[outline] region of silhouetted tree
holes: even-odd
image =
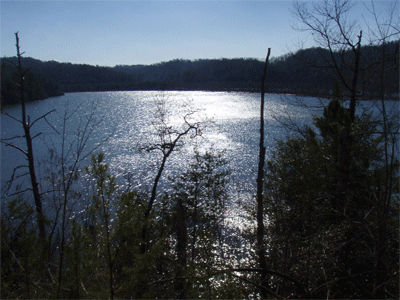
[[[351,160],[348,167],[350,180],[345,195],[340,188],[339,156],[337,150],[340,141],[339,136],[349,117],[349,110],[336,98],[331,101],[321,116],[314,119],[315,131],[310,128],[305,129],[302,136],[293,137],[279,143],[268,164],[267,197],[269,222],[268,231],[270,251],[269,266],[279,272],[288,274],[304,284],[309,294],[305,295],[294,287],[291,282],[270,278],[283,297],[288,297],[291,293],[303,297],[323,298],[327,297],[338,298],[354,297],[369,298],[396,297],[395,278],[392,266],[398,266],[397,248],[398,242],[397,234],[398,228],[393,223],[398,213],[398,195],[392,192],[391,196],[392,200],[386,208],[386,234],[380,238],[378,233],[382,225],[380,217],[383,206],[382,183],[386,177],[382,135],[376,133],[378,124],[367,116],[356,116],[351,132],[355,140],[348,149]],[[393,168],[398,167],[398,159],[392,161],[392,176],[396,176]],[[380,265],[375,261],[378,253],[383,257]],[[392,191],[397,187],[392,181]],[[376,277],[377,271],[380,275],[378,281]],[[380,272],[386,270],[385,274]]]
[[[183,114],[183,122],[179,127],[175,128],[170,124],[170,113],[166,107],[166,99],[162,98],[157,99],[154,123],[153,124],[158,141],[142,148],[147,152],[156,151],[161,154],[161,162],[158,168],[156,176],[153,183],[151,193],[145,213],[145,219],[149,216],[156,198],[157,192],[157,188],[168,159],[173,152],[183,146],[183,140],[187,135],[192,139],[201,136],[203,128],[205,124],[204,121],[197,121],[193,119],[193,115],[197,112],[190,109]],[[144,228],[142,237],[144,242],[146,239],[145,237],[146,233],[146,229]],[[145,253],[145,242],[142,246],[142,253]]]
[[[18,83],[15,83],[18,88],[20,104],[21,104],[21,120],[15,118],[6,113],[5,115],[20,123],[24,131],[24,135],[19,137],[18,136],[7,139],[2,139],[2,141],[6,146],[10,146],[18,150],[24,154],[28,162],[28,166],[20,166],[15,169],[12,177],[14,177],[15,171],[20,168],[28,168],[29,172],[31,186],[30,190],[32,190],[34,198],[35,207],[37,215],[37,223],[39,231],[39,235],[43,242],[46,240],[46,219],[43,212],[41,195],[39,189],[35,168],[35,163],[33,151],[33,139],[39,135],[31,136],[31,129],[34,124],[41,119],[45,117],[53,111],[51,111],[31,122],[29,117],[26,112],[25,85],[25,77],[29,70],[24,70],[22,66],[22,54],[20,50],[18,32],[15,33],[17,54],[17,63],[11,63],[18,69]],[[13,144],[13,143],[10,141],[17,138],[24,138],[26,144],[27,150],[25,150]]]
[[[265,153],[266,150],[264,144],[264,112],[265,82],[268,64],[270,53],[271,48],[268,48],[268,53],[266,58],[264,70],[261,83],[261,96],[260,119],[260,131],[259,154],[259,160],[257,182],[257,250],[259,267],[262,269],[261,276],[261,284],[262,286],[267,275],[266,271],[267,269],[265,254],[264,237],[264,210],[263,199],[264,177]],[[267,293],[265,289],[262,289],[261,292],[262,298],[267,298]]]

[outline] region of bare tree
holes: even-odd
[[[82,163],[106,142],[112,134],[108,135],[92,147],[88,147],[88,143],[94,132],[95,128],[99,128],[103,121],[104,116],[100,116],[100,118],[96,118],[96,103],[94,102],[91,107],[86,116],[86,120],[80,119],[77,130],[73,138],[69,142],[66,132],[72,119],[79,108],[79,106],[70,113],[66,107],[64,114],[57,114],[62,121],[62,132],[60,133],[61,141],[61,155],[59,159],[61,177],[58,186],[59,198],[61,201],[59,208],[62,208],[61,217],[61,235],[59,265],[58,273],[57,298],[59,298],[63,279],[64,251],[66,241],[67,229],[70,218],[67,216],[72,213],[68,209],[68,204],[73,196],[71,196],[73,184],[79,176],[82,167]]]
[[[329,56],[325,66],[319,66],[332,70],[348,94],[350,94],[349,117],[339,136],[339,144],[338,153],[339,161],[337,162],[339,171],[338,184],[338,191],[346,198],[346,191],[349,181],[349,172],[348,168],[350,159],[349,152],[352,142],[351,129],[355,119],[356,105],[359,92],[359,81],[362,31],[357,22],[348,18],[348,15],[354,5],[350,0],[324,0],[310,5],[308,3],[298,1],[294,3],[293,10],[294,16],[299,20],[301,25],[298,29],[303,31],[310,32],[318,45],[328,50]],[[346,200],[344,200],[339,210],[343,211],[343,209],[346,205]]]
[[[341,83],[350,94],[350,114],[351,120],[353,123],[355,111],[358,86],[357,87],[359,72],[360,51],[362,36],[362,31],[355,21],[348,20],[348,14],[354,5],[350,0],[326,0],[316,3],[310,8],[307,2],[295,2],[293,13],[303,26],[297,29],[304,31],[311,32],[315,42],[321,47],[329,50],[330,60],[325,67],[333,69]],[[352,56],[346,56],[346,51],[350,51]]]
[[[349,0],[325,0],[311,5],[305,2],[295,2],[293,12],[302,25],[298,29],[311,33],[316,43],[323,48],[329,50],[330,58],[323,67],[333,70],[341,84],[350,96],[349,120],[339,136],[339,158],[338,165],[340,172],[340,189],[345,192],[348,179],[348,167],[350,158],[348,155],[352,140],[351,128],[355,118],[356,105],[362,92],[366,92],[372,97],[379,97],[381,104],[382,131],[384,140],[386,166],[393,166],[393,155],[391,160],[388,153],[390,147],[394,147],[396,134],[398,127],[395,120],[390,123],[385,105],[385,101],[391,91],[398,91],[398,73],[399,69],[398,62],[399,48],[397,43],[397,49],[388,49],[387,45],[389,41],[397,40],[400,36],[400,18],[396,15],[397,1],[389,3],[387,12],[383,16],[378,13],[372,0],[370,5],[365,4],[367,11],[374,21],[373,23],[365,21],[367,27],[365,40],[369,43],[370,48],[365,49],[366,53],[361,53],[361,45],[363,33],[359,22],[349,19],[349,14],[356,4]],[[392,186],[392,178],[388,175],[387,187]],[[391,188],[387,188],[387,195],[391,194]],[[387,174],[391,174],[391,170],[387,170]],[[394,148],[389,152],[394,153]],[[366,90],[361,92],[362,87]]]
[[[310,5],[304,2],[295,2],[293,9],[294,16],[299,20],[301,25],[298,29],[304,31],[311,33],[315,42],[320,46],[328,50],[329,54],[329,58],[323,66],[317,66],[327,68],[333,71],[341,85],[345,90],[345,94],[349,94],[349,118],[342,130],[339,136],[338,162],[338,168],[340,173],[339,180],[339,188],[345,195],[349,179],[349,172],[348,168],[350,159],[349,152],[353,141],[351,130],[353,122],[354,124],[357,103],[361,94],[361,79],[365,78],[366,70],[377,63],[376,61],[371,63],[359,62],[362,57],[361,46],[363,33],[361,29],[361,25],[355,20],[349,20],[349,14],[356,4],[349,0],[326,0]],[[378,24],[379,39],[384,41],[395,36],[396,26],[393,26],[393,9],[389,20],[389,24],[385,27],[393,29],[384,31]],[[373,4],[371,11],[376,20],[376,13]],[[371,28],[368,33],[371,37]]]
[[[261,286],[267,275],[267,268],[265,255],[264,238],[264,219],[263,190],[264,176],[265,154],[266,150],[264,144],[264,105],[265,83],[266,75],[270,53],[271,48],[268,48],[268,52],[265,63],[264,70],[261,83],[261,96],[260,119],[260,140],[259,161],[257,183],[257,255],[258,253],[259,266],[262,270],[261,275]],[[265,289],[261,289],[262,298],[266,298],[267,294]]]
[[[12,177],[12,181],[15,177],[16,171],[20,169],[28,168],[29,172],[22,175],[29,175],[30,177],[31,188],[25,190],[32,190],[33,194],[37,216],[37,221],[40,238],[44,241],[46,238],[45,217],[43,212],[42,203],[42,198],[39,189],[35,168],[35,163],[33,149],[33,139],[40,135],[40,133],[33,136],[31,134],[31,129],[35,123],[41,119],[45,119],[47,115],[51,113],[52,111],[45,114],[31,122],[29,115],[26,114],[25,84],[25,76],[30,70],[24,70],[22,66],[22,55],[25,54],[20,52],[18,31],[15,34],[16,39],[17,57],[17,63],[10,61],[18,70],[18,78],[19,82],[15,83],[19,88],[19,95],[21,106],[21,120],[18,119],[4,112],[4,114],[21,124],[25,135],[0,140],[6,145],[14,148],[23,153],[28,161],[28,165],[22,165],[15,168]],[[26,143],[26,150],[25,150],[15,144],[11,141],[18,138],[24,138]]]
[[[159,166],[153,183],[150,197],[145,212],[145,219],[147,219],[151,212],[157,195],[157,189],[168,159],[174,151],[176,151],[184,145],[184,140],[187,136],[192,139],[202,135],[202,130],[205,128],[207,121],[200,120],[196,120],[195,116],[197,111],[192,109],[187,106],[183,115],[182,120],[180,125],[176,126],[171,125],[170,114],[166,106],[166,99],[163,97],[156,99],[156,108],[153,126],[155,130],[156,140],[155,142],[141,148],[148,152],[157,151],[161,156],[161,162]],[[143,243],[141,251],[143,254],[145,250],[146,227],[144,228],[142,236],[144,245]]]
[[[396,14],[397,1],[388,6],[388,14],[381,16],[377,11],[373,1],[370,5],[366,4],[367,11],[375,22],[367,24],[367,30],[361,31],[361,24],[355,20],[349,20],[350,13],[356,3],[346,0],[325,0],[310,4],[305,2],[295,2],[293,12],[302,26],[298,29],[311,33],[314,40],[321,47],[328,50],[329,56],[321,65],[322,57],[315,66],[325,68],[333,71],[345,93],[345,99],[349,99],[349,108],[346,112],[347,118],[337,137],[337,159],[327,161],[338,171],[336,188],[337,202],[335,213],[346,219],[346,208],[352,204],[351,186],[357,184],[357,178],[350,174],[349,166],[355,156],[354,149],[357,136],[368,136],[368,128],[356,128],[356,105],[361,104],[360,97],[369,96],[379,99],[379,116],[375,121],[379,122],[377,135],[381,135],[381,143],[377,148],[382,150],[383,164],[377,167],[373,176],[378,183],[378,187],[373,198],[368,199],[371,210],[366,213],[363,221],[358,224],[360,233],[356,237],[366,236],[372,240],[368,250],[375,263],[371,267],[374,277],[374,289],[369,292],[376,297],[388,297],[385,289],[393,278],[389,277],[390,269],[386,262],[390,261],[389,254],[394,245],[389,245],[390,209],[393,214],[394,180],[395,169],[398,168],[398,148],[396,152],[399,128],[398,113],[393,119],[386,108],[388,96],[398,88],[399,53],[398,40],[400,35],[399,26],[400,20]],[[329,292],[329,286],[335,281],[329,281],[329,275],[326,280]],[[397,41],[394,45],[389,46],[389,41]],[[363,43],[369,47],[361,47]]]

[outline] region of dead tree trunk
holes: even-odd
[[[265,256],[264,239],[264,230],[263,207],[263,193],[264,171],[265,157],[264,134],[264,100],[265,86],[264,86],[269,57],[271,48],[268,48],[268,52],[265,63],[261,86],[261,98],[260,121],[260,144],[259,161],[257,183],[257,253],[259,262],[259,266],[262,270],[261,275],[261,286],[267,274],[267,268]],[[261,294],[262,298],[267,298],[267,295],[264,289],[261,289]]]
[[[24,81],[24,77],[29,70],[23,70],[22,67],[21,57],[22,55],[20,52],[18,32],[16,34],[15,32],[16,40],[17,56],[18,62],[17,62],[19,82],[18,84],[19,86],[21,106],[22,114],[22,123],[24,131],[24,136],[26,141],[27,149],[25,153],[27,157],[30,177],[37,215],[37,219],[39,231],[40,238],[44,240],[46,237],[45,222],[44,213],[43,215],[41,196],[40,194],[35,172],[33,150],[32,143],[32,139],[30,130],[31,126],[29,118],[26,117]]]
[[[350,117],[352,123],[355,119],[356,99],[357,94],[358,78],[359,71],[360,51],[362,35],[362,31],[360,31],[360,35],[358,37],[358,42],[356,46],[352,48],[354,55],[354,67],[352,83],[351,95],[350,104]]]

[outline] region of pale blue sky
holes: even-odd
[[[292,29],[295,21],[289,10],[292,5],[291,1],[113,1],[1,1],[1,56],[15,56],[15,32],[19,31],[21,49],[28,56],[43,60],[56,60],[62,62],[83,63],[95,65],[112,66],[119,64],[148,64],[180,58],[187,59],[210,58],[227,58],[248,57],[264,59],[268,46],[272,48],[271,55],[276,57],[295,49],[302,42],[306,48],[313,45],[311,38],[306,41],[307,35]]]

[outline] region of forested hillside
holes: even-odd
[[[23,64],[26,68],[30,68],[35,76],[42,76],[40,81],[46,90],[45,95],[51,96],[66,92],[101,91],[134,90],[211,90],[260,92],[260,80],[263,68],[263,61],[251,58],[223,59],[201,59],[192,61],[179,59],[150,65],[118,65],[114,67],[105,67],[49,61],[45,62],[31,58],[22,58]],[[309,48],[272,59],[267,73],[268,83],[265,92],[276,93],[286,93],[316,95],[325,95],[330,94],[333,85],[337,80],[334,74],[334,67],[328,63],[331,59],[329,51],[321,48]],[[399,87],[398,75],[399,43],[396,41],[388,43],[384,46],[365,46],[361,48],[361,64],[359,81],[360,91],[360,96],[368,97],[377,92],[377,79],[375,70],[380,67],[376,62],[378,53],[382,53],[381,48],[385,47],[386,55],[395,57],[392,61],[386,61],[386,64],[392,64],[391,74],[388,74],[389,95],[397,94]],[[10,94],[11,89],[9,84],[10,72],[8,71],[10,64],[2,58],[2,98],[5,104],[15,102]],[[338,57],[351,55],[351,52],[333,53]],[[48,89],[50,82],[54,89]],[[35,99],[45,98],[42,96]]]
[[[40,61],[30,58],[22,59],[17,31],[15,72],[2,59],[2,102],[5,94],[19,91],[20,118],[4,111],[2,117],[14,121],[8,126],[19,126],[23,134],[2,135],[1,142],[23,158],[1,182],[1,263],[0,298],[5,299],[393,299],[399,299],[399,207],[400,127],[398,102],[386,101],[399,93],[399,22],[393,5],[392,15],[380,23],[372,9],[380,33],[361,32],[345,17],[352,7],[348,0],[296,2],[293,10],[323,48],[301,50],[269,61],[270,47],[264,63],[255,59],[177,60],[146,66],[117,66],[113,68]],[[225,142],[231,136],[210,126],[211,121],[189,105],[169,106],[162,94],[154,97],[154,107],[138,101],[145,110],[139,112],[151,117],[147,123],[132,116],[122,100],[114,107],[128,111],[129,118],[117,118],[128,126],[114,131],[107,116],[109,110],[98,114],[98,101],[86,107],[78,122],[72,116],[79,110],[66,106],[64,111],[51,110],[34,119],[24,104],[38,96],[36,89],[55,92],[150,89],[193,89],[261,91],[260,111],[259,126],[229,118],[238,139],[231,142],[249,150],[252,142],[259,146],[259,156],[252,152],[242,152],[237,159],[250,159],[249,170],[257,179],[257,190],[249,191],[257,197],[242,198],[236,187],[249,185],[249,181],[230,168],[230,161],[236,158]],[[289,115],[274,115],[288,134],[269,149],[263,139],[274,129],[264,116],[264,97],[266,92],[317,94],[329,95],[329,101],[320,101],[322,111],[313,115],[312,123],[299,123]],[[113,171],[107,161],[107,157],[120,150],[124,156]],[[145,167],[152,171],[153,176],[143,175],[140,162],[133,154],[150,157]],[[221,149],[203,142],[207,134],[221,137]],[[47,136],[35,132],[41,121],[52,127]],[[308,109],[312,107],[305,97],[295,97],[296,104]],[[120,140],[121,149],[107,146],[100,150],[110,138]],[[188,164],[175,168],[183,151]],[[49,152],[43,159],[37,154],[38,146]],[[17,156],[10,152],[2,161],[15,160]],[[244,129],[260,135],[259,143]],[[378,46],[361,46],[364,40],[373,43]],[[54,125],[45,118],[54,113]],[[229,211],[235,204],[239,210],[230,215]],[[361,103],[360,99],[369,97],[375,100]],[[105,132],[104,138],[98,135],[96,129]],[[132,180],[132,173],[138,173],[137,180]]]
[[[28,72],[25,77],[25,85],[26,83],[25,91],[26,93],[25,98],[29,101],[42,100],[49,97],[64,95],[63,90],[59,83],[55,79],[48,75],[41,72]],[[1,68],[1,106],[19,103],[19,87],[14,83],[18,81],[18,76],[15,67],[11,64],[2,61]]]

